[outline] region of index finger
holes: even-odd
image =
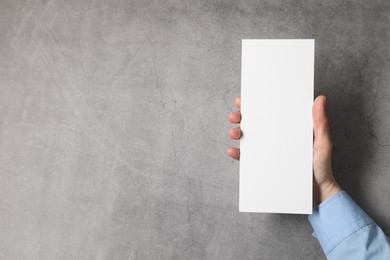
[[[237,107],[240,108],[241,104],[241,97],[239,96],[235,98],[234,102]]]

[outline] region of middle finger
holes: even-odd
[[[236,111],[232,113],[229,114],[228,119],[231,123],[237,124],[240,123],[241,119],[241,115],[239,110],[237,111]]]

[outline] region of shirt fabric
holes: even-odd
[[[317,238],[325,254],[328,259],[357,260],[362,259],[366,260],[371,259],[390,259],[390,238],[386,236],[378,226],[352,199],[345,191],[340,191],[335,194],[317,206],[308,217],[314,231],[313,235]]]

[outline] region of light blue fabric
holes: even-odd
[[[317,238],[324,252],[328,259],[339,260],[337,259],[347,260],[351,259],[356,260],[365,259],[363,260],[374,259],[390,259],[390,238],[386,236],[383,232],[374,222],[351,198],[345,191],[340,191],[320,204],[314,209],[312,214],[308,217],[314,231],[313,235]]]

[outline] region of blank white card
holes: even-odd
[[[240,167],[239,212],[258,212],[308,214],[312,214],[312,156],[313,142],[312,109],[314,86],[314,39],[278,40],[247,39],[242,41],[241,109],[242,119],[240,125],[243,135],[240,141]]]

